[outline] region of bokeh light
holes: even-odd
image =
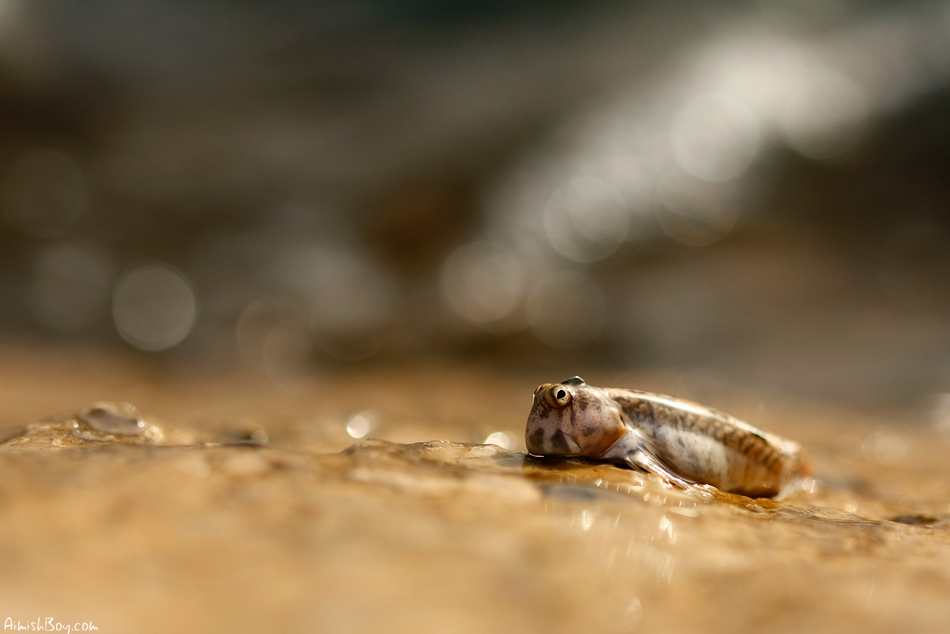
[[[613,253],[626,238],[629,225],[629,213],[623,197],[612,187],[604,181],[594,178],[585,177],[573,179],[559,187],[552,195],[544,211],[544,227],[551,246],[561,255],[579,262],[590,262],[603,259]]]
[[[304,303],[278,298],[261,298],[245,307],[238,320],[235,333],[241,358],[246,367],[260,369],[276,381],[305,369],[312,347],[307,307]]]
[[[822,160],[832,159],[842,155],[855,146],[860,139],[866,125],[869,112],[866,96],[856,83],[841,73],[826,69],[818,69],[807,77],[802,84],[796,87],[789,98],[785,113],[785,132],[790,145],[806,157]]]
[[[510,450],[517,448],[518,441],[516,437],[513,433],[506,431],[500,431],[498,432],[494,432],[485,439],[484,444],[493,445]]]
[[[376,415],[371,411],[365,411],[356,414],[347,421],[346,430],[349,436],[355,439],[365,438],[376,426]]]
[[[674,168],[667,173],[657,186],[657,197],[661,204],[657,214],[660,227],[671,239],[688,246],[707,246],[725,237],[734,227],[739,217],[742,205],[739,188],[733,183],[710,183]]]
[[[554,348],[567,350],[577,348],[594,340],[601,332],[605,324],[607,307],[606,299],[601,289],[587,276],[577,271],[565,270],[551,273],[540,279],[532,288],[527,299],[526,312],[529,325],[537,338]]]
[[[175,56],[149,55],[147,47],[89,37],[88,25],[125,19],[90,6],[87,22],[57,18],[64,35],[32,65],[19,58],[23,43],[0,43],[0,66],[18,68],[8,94],[6,150],[0,159],[4,300],[0,323],[9,334],[35,327],[77,338],[100,338],[104,288],[118,289],[115,266],[147,257],[177,264],[189,288],[200,290],[201,317],[186,336],[182,357],[240,353],[242,364],[280,382],[366,360],[515,347],[525,334],[584,355],[601,340],[652,349],[656,359],[700,360],[727,322],[724,298],[706,311],[701,288],[679,273],[668,294],[635,292],[681,259],[697,262],[757,245],[826,236],[828,250],[845,241],[864,257],[865,285],[900,320],[917,313],[918,334],[939,332],[947,303],[945,193],[937,170],[942,144],[935,113],[950,79],[950,14],[945,3],[885,3],[872,7],[842,0],[758,0],[738,6],[654,13],[606,7],[558,47],[557,27],[536,39],[485,23],[472,29],[472,39],[441,38],[440,22],[418,40],[427,55],[341,56],[340,65],[312,49],[289,47],[288,58],[321,72],[279,72],[266,82],[235,56],[198,54],[207,43],[184,24],[230,24],[241,33],[244,8],[224,4],[208,13],[154,9],[184,43]],[[42,14],[16,2],[4,32],[25,31],[42,50],[56,8]],[[742,324],[767,341],[772,312],[791,313],[749,297]],[[253,60],[284,60],[269,39],[246,53]],[[149,349],[176,338],[138,339],[117,319],[124,309],[115,302],[116,328]],[[751,265],[723,274],[732,288],[764,269]],[[289,12],[274,17],[290,42],[313,15],[290,27]],[[364,44],[339,31],[340,45],[356,53]],[[145,75],[156,99],[136,99]],[[639,302],[630,320],[608,312]],[[236,51],[223,30],[213,46]],[[367,33],[362,18],[353,17],[354,32]],[[44,70],[28,81],[19,75],[30,68]],[[925,146],[919,169],[908,168]],[[910,238],[901,227],[922,227]]]
[[[881,431],[875,431],[868,435],[862,443],[862,453],[868,461],[887,466],[895,466],[903,463],[907,456],[908,450],[906,441],[898,435]]]
[[[376,353],[383,344],[383,332],[393,316],[395,288],[393,281],[371,258],[359,249],[321,245],[306,247],[289,252],[280,264],[279,274],[290,288],[303,293],[310,305],[310,323],[317,345],[329,355],[343,361],[353,361],[369,357]]]
[[[135,266],[125,273],[114,289],[112,309],[114,324],[121,337],[130,344],[144,351],[155,352],[171,348],[182,342],[188,335],[194,325],[197,314],[197,301],[190,284],[183,273],[166,264],[150,263]]]
[[[747,169],[759,151],[760,135],[755,115],[748,107],[736,98],[720,94],[710,94],[697,97],[686,103],[677,114],[673,122],[670,139],[673,152],[680,167],[695,177],[712,182],[719,182],[737,177]]]
[[[486,242],[474,242],[459,247],[445,261],[441,274],[441,291],[444,302],[459,315],[472,323],[489,331],[502,331],[518,325],[509,319],[520,305],[525,290],[526,274],[521,262],[515,254],[497,244]]]

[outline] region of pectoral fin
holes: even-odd
[[[675,474],[650,454],[642,450],[638,450],[626,456],[625,461],[629,466],[657,476],[667,485],[681,490],[689,494],[694,494],[703,497],[710,497],[710,493],[706,490],[709,485],[702,485]]]

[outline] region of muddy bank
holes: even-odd
[[[582,461],[542,461],[525,456],[520,436],[534,384],[549,377],[506,375],[472,366],[368,370],[334,377],[301,377],[292,391],[252,377],[158,378],[125,361],[105,358],[78,373],[76,356],[41,358],[9,350],[8,359],[30,359],[18,372],[6,366],[4,440],[0,451],[0,618],[24,622],[51,617],[61,623],[92,622],[103,632],[232,631],[410,632],[561,631],[846,632],[941,631],[950,619],[950,478],[941,465],[948,445],[933,427],[885,426],[877,419],[816,407],[803,408],[726,393],[716,405],[805,443],[815,461],[819,487],[778,501],[723,495],[709,501],[666,488],[655,477]],[[105,398],[136,405],[108,417],[92,405]],[[511,448],[480,444],[490,435]]]

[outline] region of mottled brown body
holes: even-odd
[[[757,496],[777,495],[789,482],[810,474],[809,462],[797,443],[760,430],[729,415],[698,404],[671,397],[625,389],[591,387],[576,377],[560,384],[538,387],[526,430],[526,444],[532,454],[597,458],[619,462],[650,471],[671,480],[714,485],[722,490]]]

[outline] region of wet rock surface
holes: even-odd
[[[164,433],[160,426],[146,422],[132,404],[101,402],[74,413],[56,416],[29,425],[22,431],[14,434],[0,444],[4,448],[21,449],[61,449],[87,446],[91,444],[116,442],[124,444],[163,444]]]
[[[778,501],[722,494],[707,499],[668,488],[654,478],[624,468],[576,460],[538,460],[512,448],[480,444],[489,435],[521,432],[534,383],[547,377],[481,371],[477,368],[382,369],[303,382],[295,392],[245,378],[164,381],[110,368],[79,378],[60,363],[60,392],[46,400],[45,365],[0,388],[6,428],[44,407],[75,413],[24,425],[0,446],[0,618],[92,622],[103,632],[234,631],[405,632],[943,632],[950,614],[950,473],[943,464],[948,445],[939,430],[882,424],[872,417],[786,403],[756,413],[756,402],[734,394],[712,403],[804,443],[815,460],[819,486]],[[902,458],[878,445],[881,438],[901,445]],[[139,406],[89,404],[99,397]],[[492,385],[490,399],[472,385]]]

